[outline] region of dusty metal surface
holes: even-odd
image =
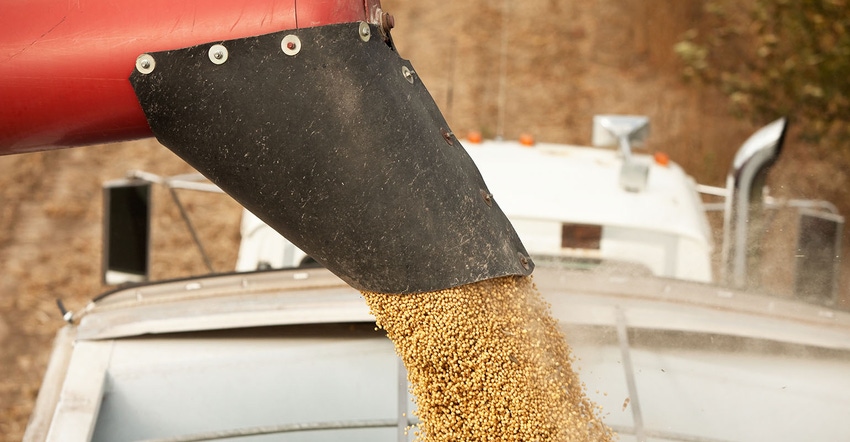
[[[358,294],[324,269],[312,269],[225,275],[153,284],[116,291],[99,299],[57,348],[65,353],[64,374],[55,369],[46,380],[54,392],[43,400],[30,431],[34,441],[49,431],[61,436],[94,434],[93,440],[161,438],[193,440],[214,435],[282,433],[305,426],[330,427],[329,422],[341,422],[352,431],[340,440],[404,440],[411,405],[402,369],[390,342],[375,329]],[[850,318],[847,313],[681,281],[555,269],[541,266],[534,280],[549,302],[576,354],[589,395],[606,411],[605,421],[619,432],[622,440],[639,440],[641,430],[647,438],[688,441],[773,440],[846,440],[847,430],[839,418],[847,406]],[[330,433],[315,429],[301,440],[328,440]],[[385,427],[355,434],[377,420]]]

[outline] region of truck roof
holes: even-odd
[[[555,253],[562,246],[539,236],[546,222],[589,224],[603,226],[604,232],[599,258],[623,257],[613,239],[625,235],[646,242],[656,241],[670,242],[677,259],[667,255],[664,261],[681,261],[646,265],[656,274],[708,282],[711,277],[709,258],[712,248],[711,236],[701,200],[696,191],[694,180],[675,163],[657,161],[651,155],[633,154],[633,160],[647,165],[649,170],[645,188],[638,192],[626,190],[618,182],[625,159],[616,150],[545,143],[527,146],[515,141],[499,141],[487,140],[480,143],[465,142],[466,149],[477,165],[495,200],[513,223],[531,254],[543,250]],[[682,254],[698,256],[699,264],[683,262],[689,260]],[[702,270],[691,274],[684,268],[698,265]],[[612,241],[607,246],[605,236]]]

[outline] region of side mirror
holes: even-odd
[[[622,151],[624,141],[627,146],[641,146],[645,141],[648,136],[649,130],[649,118],[644,116],[604,115],[595,115],[593,119],[592,144],[597,147],[601,147],[620,146]],[[630,147],[627,153],[630,154]]]
[[[149,277],[149,263],[151,204],[151,182],[133,179],[123,179],[109,182],[104,185],[103,262],[102,278],[104,283],[109,285],[148,281]]]
[[[631,145],[642,145],[648,136],[649,128],[649,117],[641,116],[599,115],[593,117],[593,128],[592,141],[593,145],[599,147],[618,146],[623,158],[623,164],[621,168],[619,181],[621,187],[630,192],[639,192],[645,189],[648,179],[650,165],[632,158]]]

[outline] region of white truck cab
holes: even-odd
[[[467,140],[462,143],[476,164],[496,202],[509,218],[526,248],[535,260],[565,260],[581,266],[616,263],[639,267],[657,276],[704,282],[712,282],[712,239],[702,202],[697,192],[695,181],[677,165],[661,155],[632,154],[630,150],[543,143],[495,140]],[[242,223],[242,241],[236,268],[240,271],[301,266],[311,261],[308,256],[246,210]],[[633,142],[645,137],[647,122],[641,117],[601,116],[596,118],[594,142],[605,147],[618,139],[597,134],[606,130],[600,121],[636,121],[640,124]],[[637,170],[634,185],[624,183],[624,175]]]

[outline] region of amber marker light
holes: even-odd
[[[669,165],[670,160],[669,155],[663,152],[656,152],[654,155],[654,159],[655,163],[661,166],[666,167]]]
[[[520,144],[527,147],[531,147],[535,145],[535,140],[532,134],[523,134],[519,136],[519,140]]]

